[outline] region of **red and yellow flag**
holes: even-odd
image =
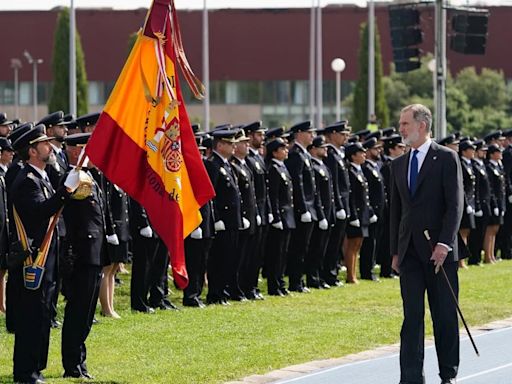
[[[168,248],[175,281],[180,288],[186,287],[188,280],[184,258],[183,239],[201,223],[199,208],[214,196],[214,191],[198,150],[184,104],[177,74],[177,66],[181,67],[185,77],[195,95],[201,97],[202,85],[193,74],[186,60],[182,46],[178,23],[173,0],[154,0],[147,17],[144,30],[139,31],[138,38],[110,96],[86,149],[89,158],[106,176],[109,180],[118,185],[145,208],[153,227]]]

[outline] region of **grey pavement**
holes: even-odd
[[[399,345],[395,344],[337,359],[321,360],[293,366],[274,371],[264,375],[254,375],[227,384],[261,384],[265,383],[284,384],[292,383],[297,384],[395,384],[399,383]],[[471,331],[481,356],[475,354],[470,341],[465,332],[461,332],[461,361],[457,383],[472,384],[512,384],[512,319],[498,321],[479,327],[472,328]],[[437,384],[441,381],[438,376],[438,371],[435,348],[431,339],[426,341],[425,358],[425,367],[426,384]]]

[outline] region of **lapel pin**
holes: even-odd
[[[434,155],[433,160],[436,160],[437,158],[437,156],[435,156]]]

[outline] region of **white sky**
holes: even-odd
[[[280,8],[303,7],[310,7],[315,0],[207,0],[208,8]],[[47,10],[57,6],[70,5],[71,0],[0,0],[0,11],[7,10]],[[148,8],[152,0],[74,0],[75,8],[106,7],[120,9],[134,9],[143,7]],[[454,5],[474,5],[478,4],[499,5],[507,5],[512,6],[512,0],[452,0],[450,3]],[[195,9],[203,7],[203,0],[175,0],[177,9]],[[320,0],[322,5],[333,4],[356,4],[360,6],[365,6],[366,0]]]

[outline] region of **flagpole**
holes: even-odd
[[[76,39],[75,35],[76,27],[75,11],[74,4],[74,0],[69,0],[71,1],[70,8],[70,21],[69,28],[70,26],[69,37],[69,113],[70,113],[76,116],[77,112],[77,101],[76,78]]]
[[[312,3],[310,15],[310,46],[309,55],[310,53],[309,62],[309,119],[314,122],[315,110],[314,112],[315,104],[315,0],[312,0]]]
[[[204,7],[203,8],[203,54],[202,52],[203,60],[203,83],[205,87],[204,102],[204,125],[203,130],[207,132],[210,126],[210,105],[209,90],[210,86],[209,75],[209,30],[208,13],[207,0],[204,0],[203,3]]]
[[[368,3],[368,47],[368,113],[368,118],[375,114],[375,14],[374,1],[370,0]]]
[[[317,62],[316,69],[317,95],[316,93],[317,101],[317,113],[316,128],[320,129],[322,128],[323,114],[323,75],[322,71],[323,67],[322,54],[322,15],[321,0],[318,0],[317,7],[316,39],[316,56]]]

